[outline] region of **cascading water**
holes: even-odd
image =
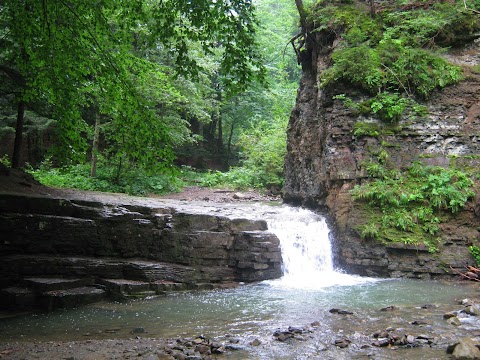
[[[329,229],[323,217],[311,211],[305,209],[282,206],[271,216],[267,217],[269,230],[277,235],[280,240],[284,265],[284,275],[279,281],[269,282],[273,285],[295,288],[312,289],[319,289],[334,285],[352,285],[376,280],[345,274],[334,269]]]

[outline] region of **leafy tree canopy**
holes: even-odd
[[[110,141],[116,145],[116,158],[128,156],[146,165],[171,163],[173,156],[171,148],[178,137],[174,136],[178,123],[169,121],[169,110],[184,101],[172,85],[170,68],[162,68],[154,57],[155,50],[167,53],[177,74],[196,75],[201,65],[196,59],[197,52],[209,53],[216,52],[221,58],[218,70],[229,92],[234,93],[246,88],[251,82],[263,78],[264,72],[255,42],[256,17],[250,0],[195,1],[163,0],[142,1],[138,0],[78,0],[74,2],[63,0],[3,0],[0,6],[0,41],[2,50],[0,54],[0,74],[5,81],[1,91],[15,96],[17,102],[23,102],[32,106],[36,103],[47,104],[46,112],[58,121],[57,128],[60,137],[71,151],[61,153],[67,158],[81,157],[85,148],[84,139],[79,133],[88,130],[81,114],[88,106],[97,109],[97,113],[108,120]],[[148,88],[143,83],[149,81],[153,86]]]

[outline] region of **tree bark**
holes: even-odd
[[[303,0],[295,0],[296,5],[300,18],[300,24],[302,28],[302,31],[305,35],[307,28],[307,14],[304,7]]]
[[[25,104],[23,100],[20,100],[17,105],[17,118],[15,135],[14,146],[12,157],[12,168],[19,168],[20,166],[21,153],[23,138],[24,117],[25,113]]]
[[[95,114],[95,120],[94,135],[92,144],[91,165],[90,177],[96,177],[97,159],[99,145],[100,125],[100,119],[98,114]]]
[[[218,121],[218,134],[217,145],[217,149],[218,153],[221,153],[223,149],[223,125],[221,116],[220,114]]]
[[[230,167],[230,162],[231,150],[232,140],[234,132],[234,126],[235,126],[234,122],[232,122],[230,128],[230,129],[227,146],[227,154],[226,163],[227,171]]]

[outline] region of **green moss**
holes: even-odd
[[[321,74],[321,86],[334,90],[339,83],[347,84],[361,90],[371,98],[366,101],[362,101],[354,106],[346,104],[363,114],[370,113],[387,122],[395,122],[405,115],[426,116],[426,107],[418,102],[429,98],[434,91],[463,80],[461,68],[449,63],[440,55],[444,47],[455,45],[460,38],[473,36],[480,28],[476,15],[464,11],[461,3],[455,4],[449,3],[420,6],[416,3],[408,4],[390,1],[372,18],[370,7],[362,2],[346,5],[332,1],[321,1],[314,6],[309,17],[310,25],[314,32],[320,32],[325,37],[334,36],[339,41],[331,55],[332,65]]]
[[[381,131],[378,123],[366,122],[362,122],[360,121],[355,123],[353,132],[354,136],[359,137],[365,136],[374,137],[379,137]]]

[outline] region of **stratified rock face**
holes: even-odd
[[[186,284],[188,288],[195,288],[195,284],[257,281],[280,277],[282,261],[278,238],[267,230],[266,221],[232,219],[214,214],[190,213],[170,207],[154,204],[143,206],[130,203],[104,203],[97,201],[71,200],[8,194],[1,194],[0,199],[0,278],[0,289],[15,285],[26,277],[53,276],[82,278],[126,279],[147,282],[156,289],[169,282]]]
[[[320,38],[312,43],[324,44],[321,49],[312,48],[310,57],[303,65],[304,72],[297,98],[297,102],[290,119],[287,144],[288,149],[285,164],[285,174],[284,201],[322,209],[330,215],[330,222],[334,227],[336,260],[338,265],[356,273],[386,276],[402,276],[428,278],[445,275],[445,265],[460,268],[473,261],[466,246],[480,239],[479,224],[480,208],[478,199],[460,214],[442,225],[442,246],[440,254],[434,260],[429,253],[412,249],[391,249],[374,242],[363,241],[354,229],[364,214],[360,213],[353,202],[350,193],[352,187],[367,177],[361,162],[369,159],[382,146],[381,141],[388,143],[390,160],[399,169],[405,169],[415,161],[421,161],[427,165],[456,165],[476,168],[480,167],[480,75],[468,73],[465,81],[434,94],[427,106],[429,115],[425,117],[401,119],[395,129],[379,138],[374,136],[354,136],[354,126],[358,121],[380,127],[384,126],[379,120],[355,114],[340,101],[331,99],[333,94],[320,87],[318,75],[326,68],[330,58],[332,48]],[[455,63],[472,65],[480,64],[479,47],[479,42],[473,47],[448,58]],[[349,92],[349,89],[335,89],[336,93]]]

